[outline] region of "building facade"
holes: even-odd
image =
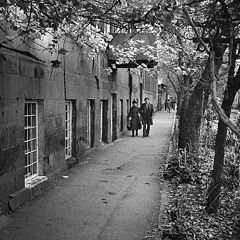
[[[51,37],[47,36],[42,40],[29,41],[19,49],[19,42],[13,42],[0,49],[0,104],[1,114],[0,137],[0,208],[5,209],[10,206],[9,202],[14,193],[21,192],[29,186],[40,176],[45,177],[56,176],[65,171],[69,161],[81,161],[81,157],[88,149],[100,147],[104,143],[109,143],[114,141],[126,131],[127,115],[133,99],[139,99],[140,103],[145,96],[150,96],[153,102],[156,98],[156,92],[153,86],[149,88],[147,81],[153,81],[144,79],[129,68],[120,68],[114,69],[112,74],[108,75],[105,70],[109,65],[108,56],[104,54],[88,58],[90,48],[85,45],[77,46],[70,43],[57,43],[63,48],[52,54],[48,51],[43,51],[44,47],[48,47]],[[0,38],[5,39],[3,33]]]

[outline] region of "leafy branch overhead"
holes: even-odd
[[[69,39],[78,44],[86,43],[93,48],[95,53],[109,49],[113,54],[117,56],[117,65],[129,61],[134,61],[139,55],[144,54],[150,60],[157,59],[157,61],[166,65],[176,74],[183,77],[186,76],[190,77],[193,82],[203,81],[206,85],[210,85],[210,81],[202,78],[200,76],[209,53],[213,50],[216,38],[224,38],[229,40],[229,48],[232,48],[234,40],[239,33],[239,4],[237,0],[229,0],[225,1],[221,0],[210,1],[204,0],[196,1],[186,0],[182,1],[178,0],[114,0],[81,0],[3,0],[0,4],[0,21],[9,23],[11,29],[17,32],[17,36],[27,36],[33,39],[40,38],[45,34],[49,34],[53,35],[53,42],[49,44],[48,50],[55,51],[59,54],[65,55],[68,51],[63,47],[57,46],[57,50],[55,49],[59,39],[67,36]],[[154,34],[156,41],[154,44],[141,44],[134,35],[148,33]],[[116,35],[123,32],[128,34],[127,38],[119,44],[112,44]],[[231,55],[227,59],[229,67],[231,66]],[[193,41],[196,36],[200,42],[198,44]],[[203,39],[205,38],[210,39],[207,44]],[[229,55],[233,51],[228,51]],[[2,25],[0,29],[4,29]]]
[[[131,33],[130,39],[135,35],[139,33],[149,33],[156,32],[156,27],[160,24],[165,22],[173,17],[166,17],[169,15],[173,16],[172,9],[172,5],[167,1],[133,0],[129,1],[121,0],[101,0],[97,1],[93,0],[84,0],[82,1],[76,0],[4,0],[0,2],[0,19],[2,23],[0,27],[4,31],[3,22],[9,23],[10,29],[14,30],[16,37],[20,36],[24,37],[26,36],[31,39],[39,39],[46,34],[53,34],[56,40],[66,36],[71,39],[74,43],[80,44],[84,43],[89,45],[94,48],[94,52],[105,51],[116,34],[123,32],[126,33]],[[117,51],[121,56],[121,52],[128,52],[128,55],[134,55],[136,48],[132,45],[131,50],[124,49]],[[153,53],[148,49],[143,48],[142,51],[152,59]],[[49,48],[54,48],[54,42],[53,45]]]

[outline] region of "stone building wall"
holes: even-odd
[[[116,124],[115,129],[117,138],[126,131],[127,111],[130,105],[129,86],[129,71],[125,69],[117,69],[113,76],[108,76],[104,70],[108,65],[108,58],[104,55],[88,58],[89,47],[83,46],[74,46],[70,43],[58,43],[67,50],[66,54],[53,53],[52,55],[47,51],[43,51],[43,46],[47,47],[52,40],[48,35],[46,38],[39,41],[29,43],[20,47],[21,52],[15,51],[20,42],[14,42],[7,45],[10,49],[0,49],[0,112],[1,116],[0,135],[0,202],[4,201],[13,193],[25,187],[26,163],[25,155],[26,147],[26,122],[29,117],[26,112],[25,106],[31,106],[32,110],[36,107],[37,140],[32,145],[36,145],[38,161],[36,175],[43,175],[47,176],[66,168],[65,146],[66,126],[66,102],[70,102],[72,107],[72,151],[71,156],[81,161],[81,155],[91,147],[98,148],[102,143],[102,102],[107,103],[107,135],[105,141],[110,142],[114,141],[113,134],[113,96],[116,96]],[[94,115],[92,127],[94,129],[93,140],[88,140],[88,116],[89,105],[93,109]],[[132,97],[140,96],[138,90],[139,78],[133,78],[134,91]],[[51,61],[57,58],[60,63],[59,68],[52,68]],[[24,53],[31,53],[29,57]],[[32,55],[38,58],[33,60]]]

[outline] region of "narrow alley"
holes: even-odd
[[[142,138],[142,129],[138,137],[126,136],[119,139],[112,144],[103,146],[100,151],[95,151],[87,155],[84,164],[80,164],[69,170],[68,174],[57,180],[51,188],[47,192],[36,199],[27,203],[22,207],[11,214],[0,218],[0,235],[1,240],[109,240],[139,240],[144,238],[145,231],[151,223],[151,219],[157,219],[158,215],[161,187],[158,178],[158,173],[159,167],[164,161],[168,145],[174,113],[160,112],[155,115],[154,120],[154,124],[151,128],[150,137],[146,138]]]

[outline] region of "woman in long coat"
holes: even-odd
[[[136,130],[136,136],[138,136],[138,130],[141,129],[140,114],[140,109],[137,105],[137,101],[135,100],[132,101],[133,105],[130,109],[129,114],[128,112],[128,117],[130,121],[130,130],[132,130],[132,137],[134,137],[134,133]]]

